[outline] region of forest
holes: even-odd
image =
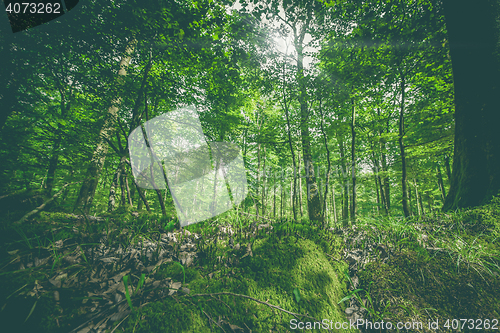
[[[497,127],[500,99],[500,2],[496,0],[150,0],[82,0],[63,2],[66,14],[41,24],[30,19],[21,22],[15,8],[7,6],[0,28],[0,324],[8,332],[77,332],[81,333],[358,331],[439,332],[500,329],[500,132]]]

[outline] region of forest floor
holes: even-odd
[[[0,266],[0,321],[7,332],[239,332],[339,331],[354,331],[351,321],[361,331],[385,331],[390,322],[394,331],[423,332],[482,329],[491,330],[500,328],[500,262],[498,238],[500,234],[500,199],[494,199],[490,204],[470,210],[410,219],[392,217],[360,218],[353,227],[321,229],[307,221],[298,223],[245,216],[234,212],[178,230],[173,220],[121,210],[99,217],[88,217],[58,212],[42,212],[17,227],[5,218],[1,224]]]

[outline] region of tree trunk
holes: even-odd
[[[288,103],[287,105],[285,90],[285,83],[284,79],[285,75],[285,70],[283,70],[283,94],[285,113],[287,124],[287,128],[288,140],[291,153],[292,157],[293,166],[294,170],[293,171],[294,183],[293,187],[294,191],[294,193],[296,192],[297,176],[297,171],[295,155],[292,138],[291,135],[291,126],[289,116]],[[297,221],[297,212],[295,202],[294,202],[292,206],[294,220]]]
[[[336,203],[335,192],[335,185],[331,186],[332,190],[332,196],[331,200],[333,213],[334,218],[334,222],[337,223],[338,218],[337,217]]]
[[[256,216],[259,217],[259,204],[260,199],[259,195],[261,168],[261,159],[260,152],[261,148],[261,144],[259,141],[257,148],[258,167],[257,170],[257,177],[256,196],[256,200],[255,204]]]
[[[125,168],[126,164],[126,156],[122,156],[121,158],[120,165],[121,169],[120,176],[120,181],[122,193],[121,197],[122,203],[120,204],[125,205],[125,202],[128,202],[128,204],[131,208],[133,207],[132,202],[129,185],[128,184],[128,180],[127,173]]]
[[[325,189],[323,201],[323,221],[324,219],[326,210],[329,182],[331,169],[330,152],[328,145],[328,142],[326,132],[325,133],[323,122],[324,124],[323,114],[321,105],[321,101],[320,99],[319,106],[320,113],[321,119],[321,130],[323,135],[325,148],[326,149],[327,157],[326,155],[327,161],[327,170],[325,184]]]
[[[157,195],[160,205],[162,211],[162,215],[165,216],[166,216],[166,210],[165,205],[161,191],[162,190],[156,189],[155,190],[155,191]]]
[[[352,185],[351,208],[351,222],[355,224],[356,218],[356,169],[355,144],[356,140],[355,121],[355,109],[354,98],[351,99],[352,105],[352,115],[351,130],[352,140],[351,149],[351,153],[352,161],[351,159],[352,169],[351,173],[352,179]]]
[[[139,196],[142,199],[138,201],[140,202],[138,203],[144,203],[148,212],[152,211],[151,210],[149,205],[145,196],[145,192],[140,187],[139,188],[135,182],[134,183],[137,189]],[[140,208],[138,205],[138,210],[142,209],[142,204]]]
[[[422,194],[420,194],[419,197],[419,202],[422,215],[425,215],[425,211],[423,201]]]
[[[274,177],[273,181],[274,179],[273,190],[273,216],[275,219],[276,215],[276,181]]]
[[[265,201],[266,199],[266,192],[265,188],[266,184],[266,148],[264,145],[263,152],[264,156],[263,157],[264,161],[263,162],[263,173],[262,190],[262,213],[263,217],[265,215],[266,205]]]
[[[114,211],[116,202],[116,189],[118,186],[118,181],[120,177],[121,170],[120,166],[119,166],[114,174],[112,183],[110,189],[110,193],[108,199],[108,212],[110,212]]]
[[[386,210],[388,214],[389,212],[391,207],[390,186],[390,182],[388,174],[388,169],[387,164],[386,155],[383,151],[382,154],[382,170],[385,174],[383,180],[384,196],[386,204]],[[385,149],[385,142],[384,145],[383,149]]]
[[[450,160],[448,155],[446,153],[445,158],[445,165],[447,177],[448,182],[448,186],[452,185],[451,184],[451,175]]]
[[[121,102],[121,97],[117,96],[112,102],[108,110],[108,117],[100,131],[99,141],[95,150],[86,174],[84,183],[83,183],[74,207],[74,210],[83,204],[83,210],[85,214],[88,214],[90,210],[97,186],[101,170],[105,160],[108,147],[106,139],[110,138],[114,130],[114,121],[118,111],[118,107]],[[122,86],[123,82],[123,79],[126,75],[126,68],[129,64],[131,59],[131,54],[134,52],[137,41],[133,38],[129,43],[120,61],[120,68],[118,73],[117,84]]]
[[[303,41],[307,27],[307,22],[301,29],[300,34],[295,36],[294,42],[297,55],[297,78],[299,87],[298,99],[300,106],[300,114],[301,124],[300,128],[303,153],[303,159],[306,177],[308,214],[311,221],[321,221],[321,203],[319,197],[318,188],[314,171],[314,165],[312,160],[311,145],[311,139],[309,129],[309,115],[307,101],[307,96],[306,79],[304,75],[303,62],[304,55],[303,52]]]
[[[418,217],[422,215],[421,208],[419,205],[420,201],[421,203],[421,198],[419,197],[417,181],[415,177],[414,180],[415,194],[415,198],[417,210]]]
[[[500,70],[498,58],[496,54],[498,42],[497,32],[498,2],[491,0],[478,0],[472,5],[468,0],[444,0],[444,9],[452,63],[455,97],[455,138],[451,185],[442,210],[477,206],[486,202],[494,195],[498,195],[500,188],[500,133],[497,122],[500,105]]]
[[[388,209],[385,197],[384,188],[382,182],[382,180],[379,173],[381,169],[380,170],[379,160],[375,157],[375,153],[372,146],[372,154],[374,167],[373,168],[374,174],[376,179],[377,189],[377,201],[383,208],[386,215],[388,214]],[[380,201],[378,198],[380,192]]]
[[[281,174],[280,181],[281,179],[280,190],[280,219],[283,219],[283,213],[284,203],[284,199],[283,192],[284,194],[283,187],[283,170],[281,170]]]
[[[437,167],[437,172],[438,184],[440,189],[443,203],[446,197],[446,193],[445,191],[443,179],[441,171],[439,164],[437,164],[436,169]]]
[[[379,209],[379,207],[381,204],[380,200],[379,187],[377,179],[377,174],[376,176],[375,168],[373,169],[374,175],[374,182],[376,191],[377,209],[377,214],[380,214]]]
[[[399,119],[399,137],[398,139],[401,156],[402,170],[402,205],[405,218],[410,215],[407,198],[408,197],[407,182],[407,175],[406,164],[405,149],[403,141],[404,131],[404,114],[405,92],[405,78],[403,74],[401,77],[401,101]]]
[[[299,149],[298,156],[298,166],[297,170],[298,184],[298,197],[299,195],[298,201],[298,205],[300,210],[300,214],[302,218],[303,216],[303,205],[302,188],[302,178],[300,174],[301,167],[300,160],[301,162],[300,151]]]
[[[347,172],[346,159],[344,149],[343,137],[340,134],[338,137],[339,149],[341,160],[341,175],[342,182],[341,180],[342,186],[342,212],[343,226],[346,227],[348,226],[349,212],[349,203],[348,182],[346,181],[347,177]]]
[[[384,203],[384,207],[386,214],[389,214],[390,206],[390,187],[388,173],[386,155],[385,153],[386,149],[386,139],[382,138],[383,130],[379,127],[379,147],[381,154],[381,169],[378,170],[378,172],[382,171],[383,175],[383,180],[378,173],[378,178],[381,189],[382,198]],[[386,130],[389,134],[390,126],[390,117],[387,117],[386,126]],[[381,108],[377,108],[377,113],[379,117],[381,116],[380,109]],[[378,168],[378,161],[377,166]]]
[[[55,177],[55,172],[56,172],[59,160],[60,137],[55,140],[53,150],[52,148],[52,153],[48,168],[46,180],[45,185],[45,192],[47,196],[50,196],[53,188]]]

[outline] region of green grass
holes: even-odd
[[[286,222],[273,224],[273,230],[263,229],[248,235],[254,219],[243,217],[234,210],[203,222],[188,226],[186,230],[200,234],[197,246],[201,252],[193,267],[186,267],[176,262],[164,263],[149,275],[131,275],[122,282],[138,287],[127,298],[132,306],[138,289],[147,288],[148,277],[153,276],[157,279],[171,278],[190,290],[189,295],[175,294],[150,303],[143,307],[131,306],[134,310],[114,332],[216,332],[231,331],[229,324],[256,332],[289,332],[293,316],[248,299],[222,293],[213,297],[192,295],[228,292],[249,296],[295,313],[304,314],[322,320],[345,321],[344,311],[353,297],[367,312],[370,320],[395,322],[441,320],[452,318],[500,318],[500,263],[498,239],[500,235],[500,199],[495,199],[489,204],[476,208],[420,218],[374,217],[358,217],[358,237],[346,241],[350,248],[373,249],[380,245],[388,249],[389,257],[382,262],[379,250],[373,250],[371,254],[374,261],[358,271],[359,285],[355,290],[347,272],[347,264],[330,258],[340,258],[346,243],[333,231],[325,231],[306,220],[300,223]],[[59,269],[70,275],[93,268],[92,261],[84,255],[82,263],[71,267],[62,266],[62,252],[50,245],[62,240],[71,250],[83,252],[105,234],[108,246],[126,246],[144,239],[159,242],[159,232],[178,231],[178,219],[145,213],[133,217],[128,209],[118,209],[99,222],[86,221],[73,225],[69,216],[63,213],[41,213],[36,223],[28,223],[16,229],[3,225],[3,242],[13,243],[2,248],[3,253],[17,251],[14,255],[42,257],[51,254],[54,260],[45,265],[12,272],[0,271],[0,300],[3,307],[0,317],[14,317],[19,323],[19,331],[64,332],[75,326],[75,318],[82,315],[77,309],[61,312],[49,294],[41,294],[37,297],[27,297],[36,281],[44,281]],[[225,236],[214,242],[220,226],[231,227],[234,232],[232,244],[241,244],[239,249],[229,247],[229,237]],[[71,298],[79,302],[87,297],[87,293],[75,291]],[[2,267],[13,259],[7,256],[0,261]],[[251,244],[252,256],[245,256],[247,244]],[[53,324],[57,316],[60,325]],[[87,237],[84,244],[82,233]]]

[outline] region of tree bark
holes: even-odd
[[[52,150],[52,154],[49,162],[49,166],[47,171],[47,175],[45,183],[45,192],[47,196],[50,196],[52,191],[55,179],[55,172],[56,172],[59,161],[60,136],[55,140],[54,145]]]
[[[443,206],[443,210],[478,206],[486,202],[500,191],[500,133],[497,122],[500,105],[500,68],[498,58],[496,54],[498,42],[498,29],[496,20],[498,16],[498,3],[493,0],[478,0],[473,3],[463,0],[444,0],[444,11],[447,28],[453,72],[455,97],[455,136],[451,186]]]
[[[436,167],[437,168],[437,172],[438,184],[441,192],[441,196],[443,201],[443,203],[446,197],[446,191],[445,191],[443,179],[441,171],[440,166],[438,163]]]
[[[343,139],[342,135],[338,135],[339,150],[341,159],[341,174],[340,176],[342,180],[342,212],[343,226],[346,227],[348,226],[349,212],[349,203],[348,182],[346,181],[347,175],[347,170],[346,159],[344,150],[344,146]]]
[[[287,128],[288,140],[291,153],[292,157],[293,166],[294,170],[293,171],[294,183],[293,187],[294,191],[294,193],[296,192],[297,176],[297,171],[295,155],[292,138],[291,135],[291,126],[289,116],[288,103],[287,105],[285,90],[285,68],[284,66],[283,73],[283,96],[286,120],[287,122]],[[294,220],[297,221],[297,212],[295,202],[294,202],[292,206]]]
[[[118,186],[118,182],[120,175],[121,169],[119,166],[114,174],[112,183],[110,189],[110,193],[108,199],[108,212],[110,212],[114,211],[116,202],[116,190]]]
[[[257,178],[256,195],[256,199],[257,199],[255,203],[256,216],[259,217],[259,203],[260,199],[259,194],[260,183],[261,167],[261,159],[260,152],[261,148],[261,144],[259,141],[257,148],[258,167],[257,172]]]
[[[420,208],[419,203],[421,203],[421,198],[419,197],[417,181],[415,177],[414,180],[415,194],[415,198],[417,210],[418,217],[422,215],[421,210],[421,206]]]
[[[294,43],[297,54],[297,69],[298,91],[299,89],[298,100],[300,105],[301,131],[301,137],[303,153],[303,159],[306,177],[308,213],[310,221],[321,221],[322,216],[321,211],[321,203],[319,197],[318,188],[314,171],[314,165],[312,160],[311,145],[311,139],[309,129],[309,115],[307,101],[306,102],[307,96],[306,79],[304,73],[303,60],[304,56],[303,51],[303,42],[309,22],[305,22],[299,33],[294,28]]]
[[[331,198],[333,214],[334,218],[334,222],[337,223],[338,218],[337,217],[336,203],[335,192],[335,185],[331,186],[332,190],[332,198]]]
[[[452,185],[451,184],[451,176],[450,159],[449,157],[446,153],[445,156],[445,165],[447,177],[448,182],[448,186]]]
[[[266,188],[265,190],[266,184],[266,148],[264,145],[263,150],[263,174],[264,177],[262,183],[262,213],[263,217],[265,215],[266,205],[265,207],[266,193]]]
[[[410,215],[410,210],[409,212],[407,197],[408,197],[407,182],[406,158],[405,153],[405,149],[403,141],[404,131],[404,114],[405,92],[405,78],[402,73],[401,80],[401,101],[399,119],[399,137],[398,139],[401,157],[402,169],[402,205],[405,218]]]
[[[114,122],[118,111],[118,107],[121,102],[121,97],[117,96],[112,102],[108,110],[108,117],[100,131],[99,141],[95,150],[89,166],[87,170],[86,176],[81,188],[76,202],[74,206],[74,210],[83,204],[83,210],[85,214],[88,214],[90,210],[97,186],[101,170],[103,166],[108,148],[107,139],[111,138],[114,128]],[[117,84],[122,86],[123,82],[123,77],[127,76],[126,68],[129,64],[131,59],[131,54],[134,52],[137,41],[133,38],[127,46],[125,52],[120,61],[120,68],[118,73]]]
[[[299,148],[298,155],[298,166],[297,170],[298,186],[298,204],[300,212],[301,217],[303,217],[303,208],[302,183],[302,178],[300,174],[301,166],[300,162],[301,160],[300,154],[300,150]]]
[[[351,208],[351,222],[355,224],[356,218],[356,167],[355,144],[356,140],[355,121],[355,109],[354,98],[351,99],[352,105],[351,130],[352,139],[351,146],[351,153],[352,161],[351,159],[352,169],[351,173],[352,179],[352,185]]]
[[[276,181],[274,177],[273,181],[274,179],[273,188],[273,216],[275,219],[276,215]]]
[[[326,210],[327,202],[327,198],[328,194],[330,174],[331,170],[330,151],[328,145],[328,141],[326,133],[324,129],[324,122],[323,113],[321,105],[321,99],[319,102],[319,108],[321,119],[321,131],[323,135],[325,148],[326,150],[327,156],[327,170],[325,184],[325,190],[323,200],[323,208],[322,217],[324,221]]]
[[[377,214],[379,214],[379,207],[381,204],[380,196],[379,191],[379,187],[377,179],[376,171],[375,167],[373,170],[374,176],[374,182],[376,191],[377,209]]]

